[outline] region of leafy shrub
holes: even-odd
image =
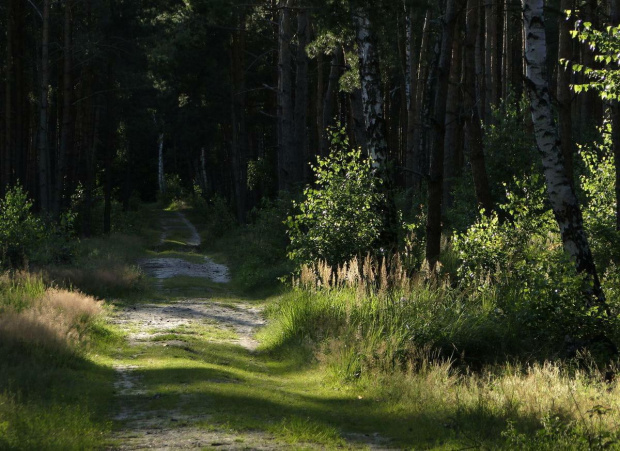
[[[598,327],[595,313],[587,307],[583,299],[584,279],[576,273],[575,265],[564,252],[552,211],[547,207],[545,189],[540,177],[533,175],[528,179],[514,182],[518,192],[507,192],[507,203],[500,206],[500,213],[509,218],[501,223],[496,213],[488,217],[483,216],[464,233],[456,235],[453,245],[461,261],[458,273],[460,285],[472,292],[493,291],[497,297],[498,314],[522,330],[524,338],[530,341],[530,346],[562,346],[565,336],[576,338],[586,338]]]
[[[210,201],[206,202],[194,203],[197,212],[200,214],[204,227],[208,239],[220,238],[237,227],[238,223],[229,206],[225,198],[219,194],[215,194]]]
[[[588,233],[591,247],[599,270],[603,272],[612,264],[620,264],[620,235],[616,228],[615,164],[611,142],[611,131],[609,123],[606,128],[606,133],[602,133],[602,140],[596,141],[586,146],[579,146],[579,153],[584,166],[584,173],[579,177],[581,189],[585,195],[587,202],[583,210],[584,224]]]
[[[311,262],[320,259],[325,259],[331,263],[341,262],[358,253],[364,253],[372,248],[379,237],[382,224],[382,219],[379,211],[383,196],[379,191],[380,180],[373,171],[370,159],[362,157],[361,150],[351,150],[345,130],[331,131],[332,151],[327,158],[317,158],[317,164],[312,166],[316,179],[316,188],[309,187],[304,190],[304,202],[293,204],[298,210],[297,214],[288,217],[286,222],[291,243],[289,257],[297,263]]]
[[[43,237],[43,222],[31,212],[33,203],[19,185],[8,190],[4,198],[0,200],[0,266],[5,268],[22,267],[27,264],[29,258]]]
[[[484,139],[485,161],[493,195],[498,203],[503,203],[505,199],[505,185],[510,192],[516,189],[512,182],[521,179],[532,173],[541,174],[542,170],[540,159],[533,135],[525,126],[528,120],[529,110],[529,102],[526,97],[518,98],[513,94],[511,94],[492,110],[492,121],[484,126]]]
[[[484,126],[484,141],[485,163],[493,202],[499,204],[507,202],[506,193],[520,189],[513,183],[533,173],[538,174],[542,173],[540,158],[537,152],[533,136],[524,125],[527,121],[526,117],[529,113],[528,101],[524,98],[518,98],[512,93],[497,106],[492,108],[492,120]],[[463,232],[476,222],[478,212],[471,167],[467,161],[461,175],[454,180],[452,191],[454,199],[453,205],[446,213],[446,224],[448,229],[459,232]]]
[[[238,225],[222,199],[218,206],[212,204],[189,212],[193,220],[201,230],[206,230],[207,239],[202,242],[209,250],[226,254],[232,271],[232,277],[234,284],[245,292],[254,295],[261,290],[272,291],[278,284],[278,279],[292,272],[291,264],[286,255],[286,247],[288,242],[284,221],[290,212],[291,200],[285,194],[276,200],[263,199],[260,205],[252,210],[248,216],[248,224]],[[214,213],[216,208],[223,213]],[[220,239],[211,239],[217,235]]]
[[[165,192],[158,192],[158,200],[161,204],[165,206],[169,205],[172,201],[183,199],[186,195],[186,191],[183,186],[181,178],[178,174],[165,174]]]

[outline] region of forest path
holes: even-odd
[[[125,333],[126,343],[114,356],[116,409],[113,416],[114,432],[108,449],[121,450],[148,449],[171,450],[181,449],[256,450],[301,449],[388,449],[386,440],[368,430],[379,418],[371,408],[372,416],[357,406],[373,406],[374,401],[362,399],[357,393],[326,387],[323,370],[310,368],[294,358],[276,358],[257,350],[256,332],[265,324],[262,314],[264,300],[241,299],[233,293],[228,268],[199,253],[200,237],[195,228],[181,212],[162,212],[161,241],[148,257],[138,262],[152,282],[154,293],[148,301],[129,303],[117,310],[111,321]],[[366,433],[360,432],[360,424],[366,424]]]
[[[228,269],[205,256],[201,262],[194,252],[201,241],[197,230],[180,211],[162,217],[161,246],[174,245],[175,257],[161,256],[140,260],[139,264],[152,279],[157,289],[166,293],[163,302],[134,304],[119,311],[112,320],[127,334],[127,347],[118,357],[114,365],[117,375],[115,386],[118,408],[114,418],[118,428],[113,438],[115,444],[111,449],[201,449],[213,447],[220,449],[279,449],[273,438],[262,432],[247,431],[242,433],[213,429],[208,426],[212,408],[182,386],[189,388],[200,378],[200,384],[235,384],[239,381],[224,374],[213,377],[207,375],[210,364],[190,366],[187,361],[204,351],[205,342],[244,354],[251,354],[258,344],[252,335],[264,324],[259,307],[240,302],[215,302],[210,295],[214,292],[223,291],[230,279]],[[193,281],[205,292],[202,298],[185,298],[182,288],[190,288]],[[166,289],[165,281],[174,282],[179,282],[170,289]],[[210,282],[211,286],[204,286],[204,281]]]

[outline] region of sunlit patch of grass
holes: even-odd
[[[5,449],[25,450],[42,449],[57,450],[84,449],[92,449],[102,446],[104,436],[109,432],[109,425],[100,422],[86,409],[79,405],[50,404],[33,401],[22,402],[11,396],[0,394],[0,448]]]
[[[346,443],[336,428],[330,425],[310,419],[309,417],[304,418],[295,416],[291,416],[283,419],[268,429],[274,435],[282,437],[286,442],[293,443],[307,442],[311,443],[343,447]]]
[[[119,337],[100,319],[103,312],[102,303],[81,293],[57,289],[45,289],[40,276],[21,274],[0,282],[4,291],[12,293],[9,297],[0,297],[0,409],[0,449],[90,449],[100,447],[110,429],[106,417],[110,402],[113,376],[112,371],[95,362],[99,353],[107,353],[109,348],[119,344]],[[20,293],[23,299],[17,302]]]
[[[26,343],[30,345],[66,351],[82,341],[89,329],[91,321],[102,312],[101,304],[90,297],[78,293],[62,290],[50,289],[26,309],[14,312],[5,312],[0,319],[0,337],[6,342],[13,342]]]

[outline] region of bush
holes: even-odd
[[[165,192],[158,192],[158,201],[164,206],[168,206],[171,202],[180,200],[186,197],[186,191],[183,186],[180,176],[177,174],[165,174]]]
[[[332,151],[329,157],[317,159],[317,164],[312,166],[316,179],[317,188],[308,187],[304,191],[304,202],[293,204],[298,210],[297,214],[288,217],[286,222],[291,243],[289,250],[289,257],[297,263],[307,263],[323,258],[333,265],[342,262],[356,254],[368,252],[376,244],[381,231],[382,221],[380,210],[383,196],[379,191],[380,180],[373,171],[370,159],[362,157],[361,150],[351,150],[344,129],[331,132]]]
[[[587,202],[583,212],[585,226],[588,233],[590,243],[599,271],[604,272],[611,264],[620,265],[620,235],[616,228],[615,164],[611,141],[611,129],[608,123],[602,139],[586,146],[579,146],[579,152],[584,168],[584,173],[579,177],[581,188],[586,198]]]
[[[506,221],[500,221],[495,213],[489,217],[483,216],[464,233],[456,235],[452,243],[461,261],[458,273],[460,287],[472,293],[490,291],[497,299],[497,314],[522,331],[523,349],[535,347],[561,350],[566,336],[576,339],[592,337],[599,326],[595,312],[587,306],[583,296],[585,289],[583,277],[576,272],[575,265],[564,252],[556,223],[546,201],[546,189],[540,178],[535,175],[521,181],[515,180],[516,192],[507,192],[507,203],[499,206],[499,214],[506,217]]]
[[[192,201],[196,213],[200,215],[200,221],[209,240],[222,237],[233,230],[238,227],[238,223],[229,206],[225,198],[219,194],[215,194],[209,201],[205,201],[200,197]]]
[[[13,268],[26,266],[29,258],[42,240],[44,232],[42,221],[32,213],[32,202],[20,186],[16,186],[8,190],[4,198],[0,200],[0,265],[4,268]]]

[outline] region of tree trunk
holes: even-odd
[[[356,8],[353,12],[353,18],[355,25],[359,56],[359,63],[363,106],[366,129],[368,154],[371,158],[375,168],[385,168],[387,153],[386,128],[384,114],[384,106],[378,57],[368,13],[364,8]]]
[[[315,100],[316,104],[316,128],[317,132],[316,139],[317,144],[316,151],[318,155],[322,155],[321,150],[324,132],[323,127],[323,106],[325,89],[324,74],[324,69],[323,67],[325,59],[323,52],[319,52],[316,58],[317,62],[316,64],[317,68],[317,79],[316,96]]]
[[[38,133],[38,156],[39,188],[39,198],[41,210],[46,213],[50,211],[51,206],[50,173],[50,162],[48,136],[48,115],[49,105],[48,101],[49,89],[49,40],[50,0],[43,0],[42,25],[40,84],[39,126]]]
[[[565,251],[574,260],[579,273],[585,274],[591,288],[587,290],[586,303],[588,307],[598,306],[606,309],[605,297],[600,285],[592,255],[584,228],[581,211],[572,185],[566,174],[563,155],[558,138],[558,131],[554,121],[546,71],[547,58],[546,39],[543,12],[544,0],[522,0],[525,36],[526,85],[529,93],[532,117],[537,145],[541,153],[549,200],[559,227]]]
[[[441,220],[443,188],[443,172],[446,108],[449,78],[452,59],[452,47],[457,8],[463,0],[446,0],[446,10],[443,20],[441,42],[433,111],[432,126],[432,143],[430,159],[430,169],[428,191],[428,209],[426,229],[427,236],[426,253],[426,259],[430,267],[434,269],[440,253],[442,227]]]
[[[412,9],[407,13],[406,24],[407,29],[406,32],[407,39],[406,46],[406,62],[407,122],[405,150],[405,166],[407,170],[406,182],[405,184],[407,188],[412,188],[417,191],[421,188],[422,177],[421,177],[419,163],[417,131],[420,127],[420,103],[423,99],[418,99],[419,85],[423,83],[418,74],[418,68],[423,57],[425,50],[424,45],[427,44],[428,38],[423,32],[421,38],[418,43],[418,33],[414,33],[413,28],[415,20],[415,16]],[[426,9],[430,11],[430,6]]]
[[[113,144],[114,140],[113,138],[114,130],[108,126],[106,132],[107,139],[104,145],[104,203],[103,226],[103,233],[107,235],[111,234],[112,220],[111,222],[112,210],[112,171],[113,149]]]
[[[478,16],[479,29],[476,37],[475,50],[475,61],[474,59],[477,84],[476,88],[477,92],[476,99],[479,101],[477,105],[479,117],[486,123],[488,119],[487,116],[486,73],[485,56],[485,44],[486,42],[485,27],[481,25],[484,23],[485,13],[486,8],[482,7],[483,5],[479,3]]]
[[[55,185],[55,198],[54,214],[58,217],[62,208],[62,200],[64,192],[64,184],[66,173],[66,161],[68,150],[70,134],[70,129],[72,124],[71,119],[72,86],[71,29],[72,24],[71,17],[71,5],[70,0],[65,0],[63,39],[63,92],[62,125],[59,149],[57,159]]]
[[[100,97],[94,107],[95,110],[92,128],[92,141],[89,148],[85,149],[86,153],[85,158],[86,167],[84,200],[82,224],[82,234],[87,237],[92,236],[92,217],[93,195],[96,185],[96,161],[98,149],[100,142],[99,134],[100,132],[100,118],[101,108],[100,101]]]
[[[485,70],[485,122],[489,122],[492,116],[491,112],[491,108],[495,105],[497,96],[495,79],[497,62],[496,58],[497,52],[497,23],[496,25],[497,8],[495,4],[495,0],[485,0]]]
[[[564,158],[567,177],[572,184],[573,178],[573,160],[572,123],[571,104],[572,94],[570,89],[571,77],[570,69],[561,67],[557,67],[557,93],[560,139]],[[561,0],[559,20],[559,42],[558,59],[563,59],[570,60],[572,56],[572,40],[570,34],[571,26],[571,22],[567,21],[563,11],[574,10],[573,0]]]
[[[163,145],[164,147],[164,134],[160,132],[158,140],[158,188],[161,194],[167,193],[166,192],[165,175]]]
[[[281,191],[290,190],[295,182],[300,181],[294,179],[294,126],[293,119],[294,109],[292,93],[293,86],[292,71],[292,57],[290,43],[292,38],[291,23],[291,11],[289,5],[289,0],[282,0],[279,5],[280,11],[278,39],[279,45],[278,76],[278,173],[279,188]]]
[[[4,196],[7,187],[11,182],[11,173],[12,153],[14,144],[13,127],[13,107],[15,94],[13,80],[15,79],[14,60],[14,40],[16,37],[16,0],[9,0],[7,10],[6,54],[5,96],[5,131],[4,140],[5,140],[0,162],[1,167],[0,174],[0,196]]]
[[[428,111],[431,106],[431,93],[434,91],[430,88],[433,83],[431,79],[429,65],[432,31],[432,23],[434,19],[434,8],[429,4],[426,13],[420,49],[419,65],[417,71],[417,77],[418,83],[415,98],[415,102],[417,110],[415,119],[419,122],[414,132],[413,142],[415,154],[410,168],[415,178],[414,183],[421,189],[423,179],[428,172],[427,161],[427,125]]]
[[[445,122],[444,164],[442,213],[445,213],[453,204],[453,195],[452,191],[454,182],[460,171],[459,163],[461,159],[462,152],[461,146],[462,142],[460,134],[462,129],[461,125],[461,89],[459,81],[462,69],[461,64],[461,47],[459,39],[453,39],[452,59],[448,89]]]
[[[245,17],[241,16],[239,23],[239,29],[234,33],[231,47],[232,109],[232,144],[233,178],[237,219],[241,224],[245,223],[247,192],[247,151],[248,143],[245,113],[246,101],[244,68],[245,36]]]
[[[319,150],[319,155],[324,156],[328,155],[329,142],[327,133],[327,129],[333,124],[334,116],[334,106],[337,89],[343,65],[343,52],[342,47],[338,45],[334,50],[330,68],[328,83],[322,102],[322,121],[320,133]]]
[[[486,214],[490,214],[493,208],[485,162],[483,143],[483,136],[479,111],[477,107],[477,95],[475,65],[476,42],[479,29],[479,15],[478,10],[481,0],[469,0],[467,6],[466,26],[467,30],[465,45],[463,82],[466,136],[477,202],[479,207],[484,209]]]
[[[310,40],[310,30],[309,15],[307,9],[300,9],[298,13],[298,22],[297,33],[298,43],[296,63],[295,101],[294,112],[294,134],[295,142],[294,147],[296,156],[295,160],[293,177],[298,183],[304,180],[304,165],[308,160],[308,133],[307,129],[308,103],[308,73],[309,59],[306,51],[306,47]]]

